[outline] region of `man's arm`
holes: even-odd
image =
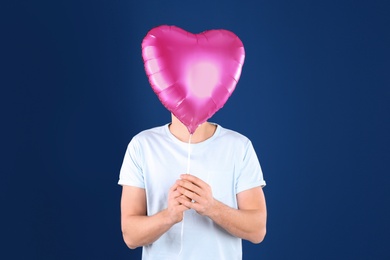
[[[168,208],[152,216],[147,216],[146,198],[145,189],[129,186],[123,186],[121,201],[121,223],[123,238],[128,247],[132,249],[153,243],[155,241],[175,224],[182,221],[184,211],[188,209],[188,208],[178,203],[176,199],[181,195],[177,190],[177,183],[170,188],[168,199]],[[184,197],[182,201],[187,201]]]
[[[211,188],[208,184],[196,177],[185,173],[180,180],[176,182],[179,186],[178,191],[185,196],[193,200],[193,202],[185,201],[178,197],[178,201],[189,208],[192,208],[200,214],[208,217],[231,234],[254,243],[260,243],[264,239],[266,232],[266,220],[267,216],[266,209],[266,205],[263,191],[261,187],[254,188],[241,192],[237,195],[238,209],[232,208],[213,198]]]

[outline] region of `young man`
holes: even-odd
[[[121,202],[121,222],[124,241],[132,249],[143,246],[143,259],[219,259],[242,259],[241,238],[255,243],[260,243],[266,234],[266,204],[262,188],[265,184],[259,162],[250,140],[238,133],[207,122],[199,126],[193,135],[190,147],[188,129],[172,114],[172,123],[141,132],[132,139],[127,149],[120,174],[119,184],[123,186]],[[190,150],[190,172],[186,174],[188,154]]]

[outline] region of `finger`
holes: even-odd
[[[175,202],[179,204],[179,205],[183,204],[181,203],[187,201],[187,202],[191,202],[192,200],[187,197],[183,195],[182,196],[178,196],[180,197],[175,198]]]
[[[172,195],[173,199],[177,199],[178,197],[182,197],[186,199],[191,200],[191,199],[182,194],[179,190],[175,190],[177,191],[174,191]]]
[[[186,200],[190,201],[193,200],[184,195],[180,195],[182,196],[178,196]]]
[[[191,200],[200,201],[201,201],[201,196],[200,196],[197,194],[180,186],[179,185],[178,190],[182,195],[183,195]]]
[[[189,209],[199,210],[200,206],[197,202],[193,201],[184,200],[184,199],[179,197],[178,200],[179,203],[183,206],[184,206]]]
[[[202,190],[203,189],[191,182],[183,180],[179,180],[178,183],[179,187],[181,187],[185,189],[195,193],[199,195],[203,194]]]
[[[193,175],[189,174],[181,174],[180,177],[180,179],[185,180],[187,180],[194,183],[201,182],[203,181],[199,178]]]
[[[170,197],[176,199],[178,197],[182,196],[182,194],[177,190],[176,190],[172,192]]]
[[[190,182],[194,184],[199,187],[203,188],[204,187],[208,184],[199,178],[193,175],[189,174],[183,174],[181,175],[180,176],[181,180],[185,180]]]
[[[171,187],[169,190],[169,192],[172,192],[176,190],[178,186],[178,182],[176,181]]]
[[[190,209],[190,208],[182,204],[181,203],[178,207],[178,210],[182,212],[186,211],[186,210]]]
[[[179,204],[184,206],[188,208],[191,206],[192,203],[193,205],[192,200],[189,200],[182,197],[178,197],[176,200]]]

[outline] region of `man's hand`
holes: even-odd
[[[177,190],[182,196],[177,196],[177,201],[184,206],[188,208],[194,209],[198,214],[206,216],[210,216],[215,205],[216,201],[213,197],[211,187],[207,183],[200,179],[192,175],[187,174],[180,175],[181,179],[176,182],[176,185],[178,185]]]
[[[178,201],[185,201],[190,203],[191,199],[184,197],[177,189],[179,185],[175,183],[170,189],[168,193],[168,207],[165,209],[153,215],[149,216],[147,214],[147,205],[145,189],[131,186],[123,186],[121,202],[121,221],[123,236],[125,243],[132,249],[142,246],[149,245],[155,241],[175,224],[183,220],[183,211],[190,209]]]
[[[186,205],[181,202],[185,202],[190,203],[192,199],[185,197],[182,193],[177,190],[179,186],[177,182],[170,188],[168,196],[168,206],[167,211],[170,219],[172,220],[173,224],[177,223],[182,221],[183,217],[183,212],[189,209]]]

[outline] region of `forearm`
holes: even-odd
[[[248,210],[236,209],[230,207],[216,200],[213,209],[208,216],[210,218],[217,224],[233,235],[252,242],[255,243],[260,243],[264,238],[266,231],[266,213],[259,209]]]
[[[150,244],[157,240],[160,236],[170,229],[174,224],[169,218],[168,215],[167,210],[164,210],[152,216],[142,216],[138,215],[128,216],[122,218],[122,231],[124,240],[128,247],[132,249],[142,246]]]

